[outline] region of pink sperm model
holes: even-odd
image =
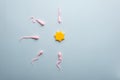
[[[58,10],[58,23],[60,24],[62,22],[61,17],[61,11],[59,7]]]
[[[60,65],[62,61],[62,53],[60,51],[58,54],[58,59],[56,65],[59,70],[61,70]]]
[[[39,38],[39,36],[24,36],[20,38],[20,40],[27,39],[31,39],[38,40]]]
[[[36,19],[36,22],[40,24],[42,26],[46,25],[45,24],[45,22],[39,19]]]
[[[46,25],[45,24],[45,22],[39,19],[36,19],[36,18],[32,16],[31,19],[33,23],[37,23],[36,22],[42,26]]]
[[[42,50],[36,55],[37,56],[32,59],[32,65],[35,61],[39,60],[39,57],[43,54],[43,50]]]

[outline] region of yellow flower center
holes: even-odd
[[[54,36],[55,40],[60,42],[64,40],[65,34],[61,31],[57,31]]]

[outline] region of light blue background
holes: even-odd
[[[120,80],[120,0],[1,0],[0,3],[0,80]],[[56,42],[53,37],[54,33],[58,30],[61,30],[65,32],[65,40],[60,43]],[[55,65],[57,59],[57,55],[58,51],[61,51],[63,55],[63,61],[61,65],[63,71],[58,71]],[[19,42],[19,37],[28,35],[39,35],[40,37],[39,41],[29,40],[24,40],[21,42]],[[34,16],[43,20],[47,23],[43,28],[38,24],[33,24],[30,19],[30,16]],[[41,49],[44,50],[44,55],[41,56],[39,60],[33,65],[30,64],[31,60]],[[59,6],[62,11],[62,17],[63,23],[58,25],[57,20],[57,10]]]

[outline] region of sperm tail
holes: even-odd
[[[61,70],[60,66],[61,65],[57,64],[56,65],[59,71],[60,70]]]
[[[22,37],[18,40],[21,41],[25,38],[23,37]]]
[[[56,66],[60,71],[61,69],[60,65],[61,61],[57,61]]]
[[[36,58],[33,58],[31,63],[33,64],[35,61],[39,60],[38,57],[34,57]]]
[[[33,37],[29,36],[24,36],[20,38],[20,41],[24,39],[31,39]]]

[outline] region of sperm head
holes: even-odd
[[[35,38],[39,39],[40,37],[39,36],[35,36]]]
[[[43,54],[43,50],[41,50],[38,55],[39,56]]]
[[[43,51],[43,50],[41,50],[40,52],[42,55]]]
[[[37,40],[41,37],[38,36],[31,36],[32,39]]]
[[[62,53],[60,51],[58,54],[58,58],[61,57],[62,57]]]

